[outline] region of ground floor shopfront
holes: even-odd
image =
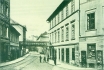
[[[79,62],[79,47],[78,49],[79,45],[78,43],[76,44],[70,44],[57,46],[50,46],[50,57],[53,61],[55,57],[56,58],[56,62],[61,62],[73,65],[79,66],[80,65]]]
[[[104,64],[104,55],[103,57],[104,51],[103,53],[104,49],[104,36],[94,36],[92,37],[80,37],[79,39],[79,43],[75,44],[64,45],[56,46],[50,46],[49,51],[50,49],[50,59],[54,60],[55,57],[57,62],[55,63],[59,62],[66,63],[72,65],[79,66],[83,67],[92,68],[102,69]]]
[[[85,67],[95,68],[99,68],[102,69],[104,61],[102,60],[104,60],[103,56],[104,46],[104,36],[95,36],[91,37],[81,37],[80,40],[79,44],[80,58],[80,62],[82,62],[82,65]]]
[[[8,59],[9,51],[9,40],[1,39],[0,40],[0,63],[3,62],[10,60]]]

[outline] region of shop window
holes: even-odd
[[[64,61],[64,48],[62,48],[62,61]]]
[[[94,29],[95,29],[95,13],[89,13],[91,14],[87,14],[87,30]]]
[[[75,60],[75,48],[72,48],[72,60]]]
[[[90,59],[95,60],[96,58],[96,44],[89,44],[87,45],[87,49],[88,59]]]
[[[59,61],[60,59],[60,48],[59,50]]]

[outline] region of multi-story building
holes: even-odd
[[[18,23],[13,20],[11,20],[11,24],[21,35],[19,37],[19,48],[21,52],[21,56],[23,56],[26,52],[26,44],[25,46],[26,40],[26,30],[27,32],[26,26],[24,26]]]
[[[10,0],[0,0],[0,62],[4,62],[4,61],[8,60],[8,55],[9,41],[9,33],[8,35],[9,30],[10,18]]]
[[[79,65],[79,47],[78,49],[79,45],[79,0],[63,0],[61,3],[56,9],[50,16],[47,20],[50,25],[49,34],[50,32],[50,55],[51,59],[52,59],[56,58],[57,60],[57,62],[61,62],[71,64],[75,64]]]
[[[81,9],[80,16],[80,38],[79,36],[80,44],[79,43],[80,56],[81,60],[79,61],[83,62],[83,65],[87,65],[87,67],[92,67],[96,68],[102,66],[104,62],[103,60],[104,60],[103,54],[104,48],[104,41],[103,43],[104,39],[104,0],[81,0],[80,3],[80,11]]]
[[[20,34],[14,27],[10,25],[10,60],[13,60],[19,57],[20,57],[20,53],[19,50],[20,52],[19,47],[19,38]]]

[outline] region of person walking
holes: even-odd
[[[56,66],[56,57],[54,57],[54,63]]]
[[[40,62],[41,64],[41,60],[42,58],[40,54],[40,56]]]

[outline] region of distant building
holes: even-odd
[[[30,36],[29,36],[27,40],[30,41],[28,40],[32,41],[36,41],[38,37],[39,36],[32,35]]]
[[[25,54],[26,50],[26,44],[25,46],[26,40],[26,30],[27,32],[26,26],[24,26],[12,20],[11,19],[11,24],[21,35],[19,37],[19,41],[20,45],[19,43],[19,48],[21,51],[21,56],[23,56]]]
[[[9,54],[10,58],[8,59],[13,60],[20,57],[20,53],[19,50],[20,52],[19,47],[19,38],[20,34],[14,27],[10,25],[10,56]]]
[[[39,41],[41,45],[36,47],[39,49],[38,50],[38,52],[42,53],[47,54],[47,49],[49,42],[49,37],[47,32],[45,32],[41,34],[40,35],[37,39],[38,43]]]
[[[47,32],[45,32],[41,34],[40,35],[37,39],[37,41],[49,41],[49,36]]]
[[[0,0],[0,62],[4,62],[4,61],[8,60],[8,56],[9,52],[8,54],[9,49],[8,51],[9,47],[9,31],[10,17],[10,0]]]

